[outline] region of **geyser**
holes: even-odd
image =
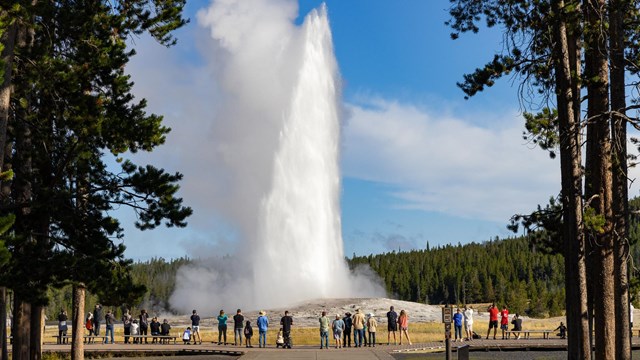
[[[283,128],[280,133],[279,146],[274,161],[272,189],[261,205],[258,250],[255,257],[269,273],[257,267],[254,272],[255,283],[265,292],[273,286],[272,277],[277,273],[279,296],[272,299],[275,304],[313,298],[344,296],[349,294],[348,269],[343,258],[343,245],[341,233],[339,193],[340,195],[339,148],[340,130],[337,67],[333,52],[331,35],[325,5],[318,11],[314,10],[306,18],[303,28],[301,64],[298,73],[298,79],[293,91],[289,108],[285,111]]]
[[[372,276],[350,272],[344,259],[340,212],[340,83],[326,8],[324,5],[308,14],[301,26],[294,26],[297,9],[293,0],[222,0],[213,2],[208,10],[199,14],[200,21],[209,26],[218,51],[214,57],[215,67],[219,70],[217,81],[225,96],[224,107],[216,117],[220,153],[215,155],[225,159],[227,172],[230,211],[225,214],[238,229],[238,249],[231,257],[205,259],[200,253],[198,263],[179,270],[170,306],[185,313],[194,308],[211,311],[221,308],[241,307],[245,310],[281,307],[309,299],[324,298],[385,296],[384,292]],[[224,255],[227,248],[216,251]]]

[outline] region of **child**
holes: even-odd
[[[253,334],[253,330],[250,321],[246,321],[245,329],[244,330],[245,340],[245,344],[247,348],[253,348],[252,344],[251,343],[251,339]]]
[[[283,330],[281,327],[278,333],[276,343],[276,347],[278,348],[282,346],[284,349],[284,343]]]
[[[190,344],[191,332],[191,327],[187,327],[187,328],[183,333],[182,338],[185,345],[188,344]],[[194,343],[195,345],[195,340]]]
[[[140,341],[139,337],[137,337],[139,334],[139,327],[138,320],[136,319],[134,319],[131,325],[131,334],[133,338],[133,343],[136,344]]]
[[[555,331],[559,330],[560,332],[556,335],[558,336],[562,339],[565,339],[566,337],[566,331],[567,329],[565,325],[564,325],[562,321],[559,326],[553,331]]]

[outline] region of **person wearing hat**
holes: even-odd
[[[361,313],[360,309],[356,309],[356,311],[352,318],[353,318],[354,338],[354,343],[355,347],[362,347],[364,335],[364,329],[366,325],[365,315]]]
[[[343,334],[343,341],[342,346],[345,347],[351,347],[351,334],[353,322],[352,323],[351,313],[347,312],[346,312],[344,317],[343,318],[343,319],[345,326]]]
[[[342,336],[345,329],[345,325],[343,320],[340,318],[340,314],[336,314],[335,320],[333,321],[332,326],[334,338],[336,342],[335,348],[342,348],[343,344],[342,343]]]
[[[266,347],[267,342],[266,341],[266,337],[269,323],[265,312],[260,310],[259,315],[260,315],[257,320],[257,324],[259,333],[259,347],[261,348]]]

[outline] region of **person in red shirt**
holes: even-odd
[[[505,338],[505,333],[508,329],[509,320],[508,318],[509,312],[506,306],[504,306],[502,311],[500,313],[501,319],[501,323],[502,337],[503,341],[506,337]]]
[[[498,326],[498,315],[499,311],[495,304],[493,304],[488,308],[489,316],[489,326],[487,334],[486,339],[489,339],[489,335],[492,328],[494,329],[493,339],[495,340]]]

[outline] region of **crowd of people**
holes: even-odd
[[[319,318],[320,349],[329,349],[330,337],[334,338],[334,348],[352,347],[352,339],[354,347],[375,347],[377,342],[376,335],[378,327],[378,321],[373,313],[365,314],[357,308],[354,314],[347,312],[343,315],[337,313],[332,320],[324,310]],[[129,310],[125,310],[121,319],[124,330],[124,344],[149,343],[149,336],[152,343],[167,342],[170,334],[171,326],[166,318],[161,324],[157,317],[151,317],[144,308],[136,317],[132,316]],[[519,340],[522,329],[522,319],[517,313],[511,317],[505,305],[500,311],[494,303],[487,308],[489,320],[486,338],[497,339],[499,326],[503,340],[512,334]],[[88,313],[84,323],[90,335],[103,338],[105,343],[114,343],[114,326],[116,321],[114,313],[108,309],[105,314],[101,305],[96,304],[94,310]],[[402,309],[398,315],[392,305],[386,314],[387,326],[387,345],[394,344],[403,344],[403,337],[408,345],[412,345],[408,330],[408,313]],[[452,318],[455,336],[454,341],[470,341],[482,337],[473,331],[474,313],[473,306],[466,306],[457,309]],[[236,314],[232,317],[234,333],[234,345],[253,348],[252,339],[254,334],[252,322],[244,317],[241,309],[237,309]],[[276,341],[276,347],[292,348],[291,330],[294,322],[289,311],[285,311],[279,322],[280,328]],[[203,344],[200,332],[200,323],[201,319],[195,309],[190,317],[191,325],[182,332],[181,340],[186,344]],[[255,323],[258,331],[258,344],[260,348],[267,347],[267,333],[270,323],[265,311],[260,311]],[[227,332],[228,315],[221,309],[217,317],[218,345],[228,345]],[[61,310],[58,316],[58,343],[63,344],[67,342],[68,317],[66,311]],[[561,323],[554,331],[559,331],[558,336],[562,339],[566,338],[567,327]],[[105,335],[101,336],[101,324],[105,324]],[[509,331],[509,323],[513,327]]]
[[[344,315],[337,314],[332,321],[324,310],[319,320],[320,340],[320,349],[328,349],[330,333],[335,341],[335,348],[352,347],[352,333],[354,347],[375,347],[377,342],[376,336],[378,325],[378,321],[373,313],[365,314],[356,308],[354,315],[347,311]],[[164,343],[170,335],[171,326],[166,318],[161,324],[157,317],[151,317],[144,308],[135,318],[126,308],[121,319],[123,326],[125,344],[150,343]],[[114,327],[116,320],[114,312],[108,310],[104,313],[102,305],[96,304],[94,310],[88,313],[85,319],[85,325],[89,336],[103,338],[105,344],[114,343]],[[404,338],[407,344],[412,345],[408,331],[408,313],[402,309],[398,315],[392,305],[387,313],[388,332],[387,345],[391,343],[392,336],[394,346],[399,342],[401,346]],[[245,319],[240,308],[233,317],[234,346],[242,346],[244,337],[244,346],[252,348],[253,327],[251,321]],[[280,327],[276,341],[276,347],[292,348],[291,329],[294,323],[289,311],[285,311],[279,323]],[[182,334],[181,339],[185,344],[203,344],[200,332],[200,323],[201,319],[195,309],[190,317],[191,325],[186,328]],[[258,331],[258,344],[260,348],[267,347],[267,333],[270,323],[265,311],[260,311],[255,325]],[[228,315],[221,309],[217,317],[218,345],[228,345],[227,332]],[[62,309],[58,317],[59,343],[67,343],[67,313]],[[101,336],[101,325],[105,324],[105,335]]]

